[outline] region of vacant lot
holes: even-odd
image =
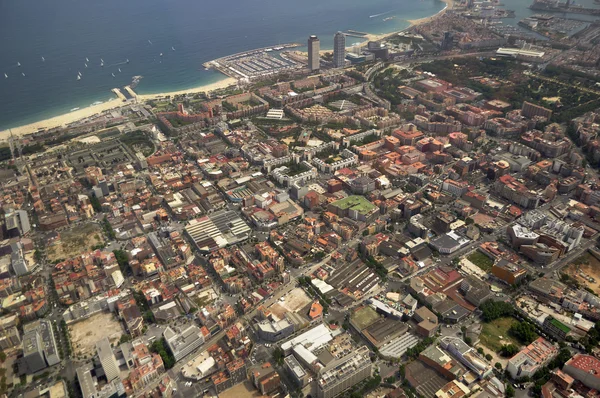
[[[480,343],[497,353],[503,345],[514,344],[520,347],[520,343],[508,335],[508,329],[514,324],[518,323],[518,321],[511,317],[507,317],[503,318],[500,318],[488,323],[484,323],[480,337]]]
[[[73,351],[75,356],[88,356],[96,354],[95,344],[107,336],[112,345],[119,340],[121,335],[125,333],[120,323],[114,317],[112,313],[108,313],[102,312],[82,321],[72,324],[68,326],[71,340],[73,344]]]
[[[277,318],[282,319],[286,312],[297,312],[311,303],[311,298],[305,293],[303,289],[299,288],[296,288],[284,296],[284,301],[279,301],[273,304],[269,309]]]
[[[600,294],[600,261],[587,251],[585,254],[573,261],[574,262],[562,271],[571,277],[576,279],[582,286],[586,286],[591,289],[597,294]]]
[[[239,384],[219,394],[219,397],[224,398],[241,398],[260,397],[261,395],[252,385],[252,383],[248,380],[244,382]]]
[[[468,260],[483,270],[487,272],[491,271],[493,264],[493,260],[488,257],[484,254],[479,251],[474,251],[474,252],[470,254],[467,258]]]
[[[94,247],[105,243],[101,226],[95,223],[88,223],[76,226],[60,233],[60,240],[54,245],[48,247],[48,261],[53,262],[60,259],[65,260],[84,253],[91,251]]]

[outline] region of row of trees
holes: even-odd
[[[512,304],[510,303],[499,301],[488,300],[481,305],[480,309],[482,312],[482,317],[485,322],[489,322],[502,317],[513,316],[515,310]]]
[[[520,322],[512,325],[511,326],[508,331],[509,334],[514,337],[520,342],[525,345],[531,344],[534,340],[538,338],[535,327],[531,323],[527,322]]]

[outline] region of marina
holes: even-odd
[[[220,58],[203,64],[206,69],[214,69],[226,75],[234,78],[248,81],[256,78],[263,77],[291,70],[300,69],[303,65],[290,57],[287,57],[284,50],[303,46],[298,43],[287,43],[272,47],[266,47],[262,48],[235,54]]]

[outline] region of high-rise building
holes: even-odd
[[[310,71],[316,71],[320,69],[320,41],[316,35],[311,35],[308,40],[308,67]]]
[[[334,37],[334,46],[333,59],[334,67],[338,68],[342,68],[345,64],[345,35],[341,32],[337,32]]]
[[[16,236],[23,236],[29,233],[31,226],[29,220],[28,213],[24,210],[10,210],[6,212],[5,217],[6,229],[9,235]]]
[[[36,330],[33,330],[24,334],[22,342],[23,350],[23,357],[28,369],[28,373],[32,374],[47,367],[44,357],[43,350],[44,345],[40,335]]]
[[[97,342],[96,345],[97,353],[108,382],[113,380],[119,378],[119,366],[115,356],[108,338],[104,338],[104,339]]]
[[[58,354],[57,347],[51,322],[46,320],[37,320],[23,326],[23,337],[22,341],[23,357],[28,369],[29,375],[49,366],[54,366],[60,362],[60,358]]]

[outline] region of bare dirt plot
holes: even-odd
[[[76,356],[87,356],[95,354],[96,350],[95,346],[98,341],[107,337],[112,344],[118,341],[125,332],[122,327],[120,322],[114,317],[112,313],[108,313],[102,312],[82,321],[77,322],[68,326],[71,341],[73,345],[73,351]]]
[[[60,239],[58,243],[48,248],[48,261],[53,262],[60,259],[65,260],[90,251],[95,247],[105,242],[101,226],[95,223],[86,223],[88,224],[77,225],[70,229],[60,233]]]
[[[285,296],[285,300],[280,305],[289,311],[296,312],[304,307],[311,302],[311,298],[307,295],[303,289],[299,288],[295,288],[295,289],[291,291]]]
[[[259,397],[262,395],[254,388],[249,380],[246,381],[235,386],[219,394],[219,398],[244,398]]]
[[[575,279],[581,284],[588,287],[598,294],[600,294],[600,261],[587,251],[585,254],[578,258],[571,264],[567,268],[563,269],[563,272]]]
[[[283,319],[286,312],[297,312],[307,306],[312,301],[310,297],[306,294],[304,290],[300,288],[295,288],[283,297],[285,301],[279,301],[273,304],[269,309],[278,319]]]

